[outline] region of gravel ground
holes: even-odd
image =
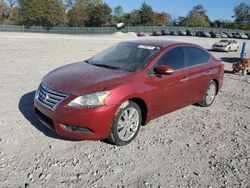
[[[129,38],[109,36],[78,36],[35,34],[9,33],[0,33],[0,96],[1,100],[0,115],[0,187],[128,187],[153,187],[157,188],[174,187],[241,187],[250,188],[250,75],[244,76],[240,74],[231,74],[231,64],[238,57],[240,52],[224,53],[212,52],[215,56],[224,60],[225,68],[225,74],[224,85],[215,102],[211,107],[203,108],[193,105],[161,117],[150,122],[147,126],[143,127],[137,138],[130,145],[123,147],[117,147],[101,141],[75,141],[62,138],[48,130],[37,121],[32,112],[34,92],[45,74],[56,67],[86,59],[99,52],[111,45]],[[217,39],[213,39],[190,37],[169,37],[163,37],[172,40],[185,41],[198,44],[209,49]],[[247,40],[247,56],[250,57],[250,41]],[[242,44],[242,40],[237,40]]]

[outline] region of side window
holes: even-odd
[[[156,64],[159,65],[166,65],[171,67],[175,70],[176,70],[180,69],[185,68],[185,56],[183,47],[178,47],[171,49],[164,54],[157,62]]]
[[[186,47],[187,56],[188,62],[188,66],[193,66],[206,63],[210,60],[211,57],[209,53],[199,48],[193,47]]]

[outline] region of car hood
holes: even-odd
[[[81,95],[94,92],[106,90],[110,89],[110,88],[125,82],[132,80],[134,76],[134,73],[127,72],[118,70],[113,70],[95,66],[88,64],[84,62],[80,62],[78,63],[70,64],[59,68],[52,71],[46,75],[43,79],[42,83],[48,87],[54,90],[64,93],[72,95]]]
[[[226,45],[229,45],[229,43],[225,42],[218,42],[214,44],[217,45],[224,45],[222,46]]]

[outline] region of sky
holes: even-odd
[[[190,9],[191,10],[195,5],[200,4],[202,4],[207,11],[207,14],[212,21],[217,19],[228,20],[233,20],[232,16],[234,15],[233,8],[243,2],[250,4],[250,0],[103,0],[103,2],[106,2],[112,8],[114,8],[120,5],[122,6],[125,13],[130,11],[134,9],[138,9],[144,1],[152,6],[153,10],[157,12],[168,12],[173,18],[174,19],[180,16],[186,16]]]

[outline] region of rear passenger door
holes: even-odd
[[[209,63],[211,59],[211,55],[206,51],[198,47],[188,46],[187,46],[183,48],[185,48],[188,71],[188,75],[191,92],[191,96],[189,100],[190,104],[193,104],[201,101],[208,86],[210,79],[211,81],[211,76],[213,72],[214,71],[210,69],[211,67]]]

